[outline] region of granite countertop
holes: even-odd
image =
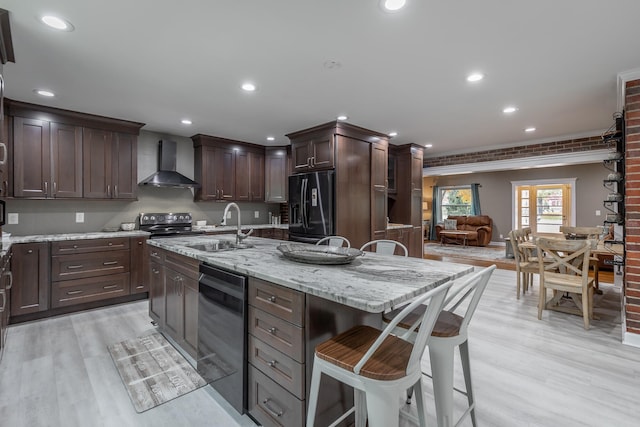
[[[234,241],[234,235],[218,235],[214,236],[198,236],[149,240],[148,244],[190,257],[212,265],[264,280],[343,304],[358,309],[375,313],[390,309],[451,279],[460,277],[473,271],[474,266],[445,262],[397,256],[384,256],[369,252],[346,265],[314,265],[295,262],[285,259],[276,248],[280,243],[291,243],[276,240],[253,237],[247,238],[243,243],[252,244],[253,248],[210,253],[186,247],[199,243],[228,240]]]
[[[8,241],[9,244],[45,242],[76,240],[97,239],[123,237],[143,237],[151,235],[147,232],[138,230],[132,231],[95,232],[77,233],[46,234],[40,235],[12,236],[7,239],[3,239],[3,250],[5,241]]]
[[[216,225],[207,225],[203,226],[193,225],[192,228],[194,231],[217,232],[234,232],[238,229],[236,225],[228,225],[224,226]],[[274,228],[283,229],[287,230],[290,226],[287,224],[251,224],[247,225],[241,225],[241,230],[258,229],[265,229]]]

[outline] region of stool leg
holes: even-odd
[[[468,341],[464,341],[464,342],[460,344],[459,348],[461,359],[464,377],[465,385],[469,407],[470,407],[470,414],[472,422],[473,427],[477,427],[477,422],[475,412],[475,399],[473,393],[471,374],[470,361],[468,345]]]
[[[321,375],[322,373],[316,362],[316,356],[314,356],[314,362],[313,366],[312,379],[310,388],[309,403],[307,414],[306,427],[313,427],[314,423],[317,405]]]
[[[407,395],[406,400],[406,404],[411,404],[412,398],[413,393],[414,395],[414,386],[413,386],[408,389],[407,389],[406,393]]]
[[[366,427],[367,419],[367,412],[366,397],[365,393],[361,390],[354,388],[354,395],[355,417],[355,427]]]
[[[380,387],[365,387],[366,391],[366,399],[369,427],[386,427],[398,425],[399,419],[399,412],[400,408],[398,390],[391,389],[387,389]]]
[[[410,390],[415,390],[417,409],[419,421],[419,427],[426,427],[427,423],[426,422],[426,412],[424,404],[425,404],[423,396],[422,381],[422,377]]]
[[[451,427],[453,424],[453,372],[454,347],[448,344],[445,338],[432,343],[428,346],[431,363],[432,371],[434,394],[438,427]]]

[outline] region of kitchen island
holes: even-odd
[[[162,270],[157,263],[162,257],[171,258],[174,266],[180,262],[175,256],[184,256],[184,265],[198,261],[248,277],[248,364],[248,412],[264,425],[300,426],[304,424],[309,390],[314,349],[317,344],[358,324],[381,327],[381,312],[392,309],[437,286],[473,271],[473,266],[396,256],[384,256],[369,252],[346,265],[316,265],[299,263],[285,259],[276,248],[282,241],[249,237],[243,242],[254,247],[242,249],[211,252],[195,249],[191,246],[216,241],[234,241],[235,235],[221,235],[149,240],[150,260],[156,271]],[[316,421],[320,425],[326,425],[351,407],[353,394],[351,389],[329,378],[323,378]],[[183,307],[181,312],[187,315],[191,310]],[[153,305],[154,297],[152,284],[150,299]]]

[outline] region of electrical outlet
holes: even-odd
[[[78,223],[84,223],[84,213],[82,212],[76,212],[75,217],[75,222]]]
[[[595,216],[601,216],[601,210],[596,210],[595,212]]]
[[[19,214],[17,213],[8,213],[7,218],[7,224],[11,225],[18,224],[19,224]]]
[[[499,237],[501,239],[503,239],[503,234],[500,234]]]
[[[226,219],[231,219],[231,212],[227,212]]]
[[[254,211],[254,218],[257,218],[255,219],[259,218],[259,211]]]

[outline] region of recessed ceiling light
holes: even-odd
[[[399,134],[398,133],[394,131],[392,132],[391,132],[387,135],[390,137],[395,137]]]
[[[74,29],[73,25],[69,22],[64,19],[51,15],[46,15],[41,17],[41,20],[43,23],[51,28],[62,31],[73,31]]]
[[[44,89],[34,89],[33,92],[41,96],[46,97],[53,97],[56,95],[52,91]]]
[[[382,0],[381,4],[384,10],[391,12],[394,12],[399,10],[405,6],[406,2],[406,0]]]
[[[181,122],[182,124],[187,125],[191,125],[192,123],[192,121],[188,119],[182,119]]]
[[[251,92],[256,90],[256,86],[252,83],[248,82],[242,84],[242,89],[248,92]]]
[[[341,121],[345,121],[349,118],[345,115],[341,115],[337,117],[337,120]]]
[[[425,144],[425,147],[428,148],[432,148],[433,146],[433,144]]]
[[[268,136],[266,139],[269,141],[274,141],[275,139],[276,138],[272,136]]]
[[[534,127],[527,127],[529,128],[525,128],[524,131],[527,132],[533,132],[537,129]]]
[[[469,75],[468,75],[466,79],[469,82],[477,82],[483,79],[484,77],[485,76],[481,73],[473,73]]]
[[[510,114],[515,112],[519,109],[513,106],[509,106],[503,109],[503,113],[508,114]]]

